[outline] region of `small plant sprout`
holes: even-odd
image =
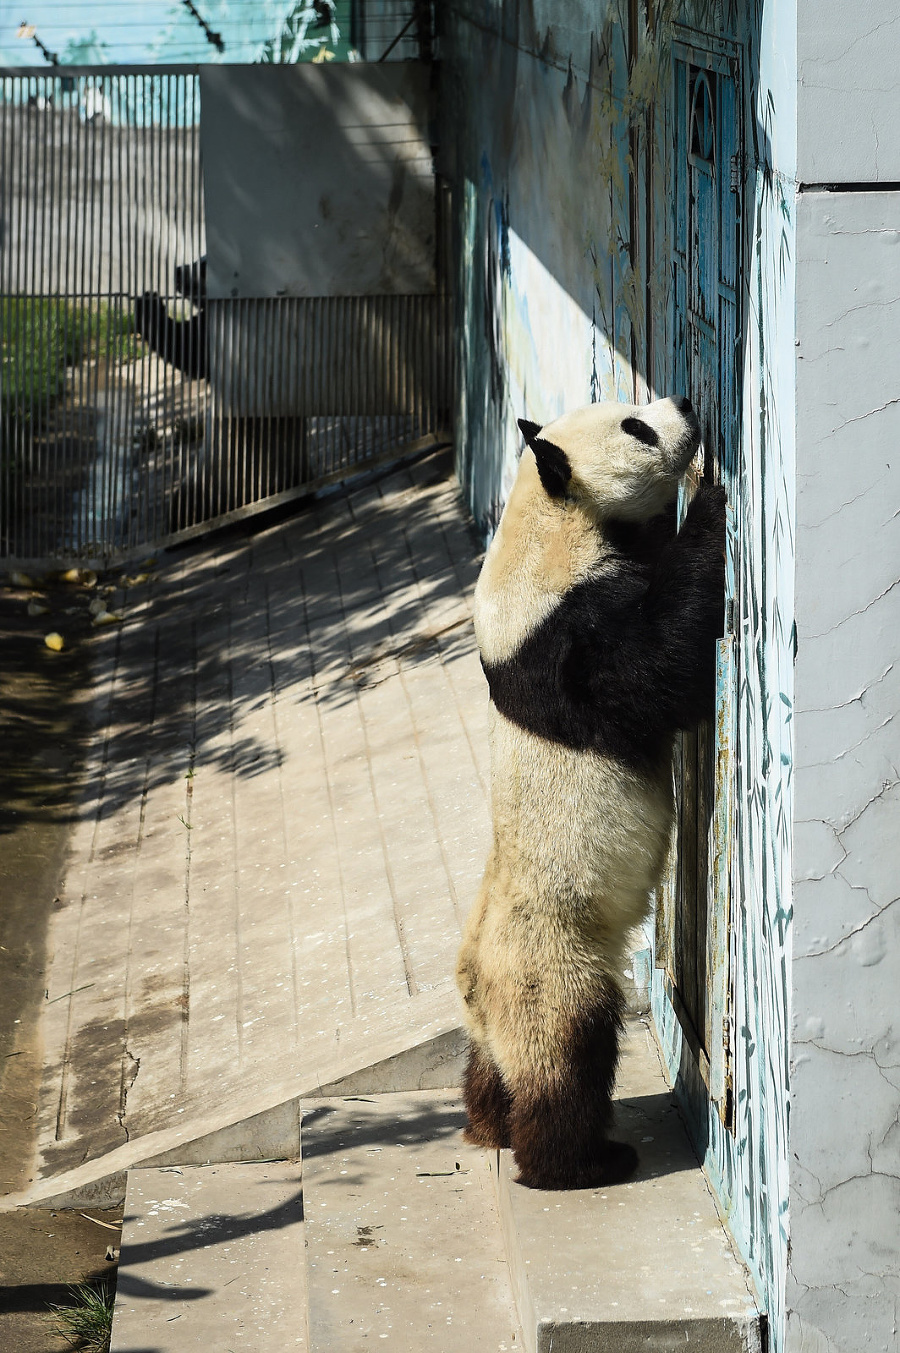
[[[114,1302],[114,1295],[109,1285],[104,1282],[95,1283],[83,1282],[70,1288],[71,1305],[51,1305],[53,1333],[67,1340],[72,1347],[87,1353],[107,1353],[110,1343]]]

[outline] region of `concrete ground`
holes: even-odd
[[[450,1028],[458,1017],[452,975],[462,918],[476,890],[488,845],[486,694],[469,621],[478,554],[443,454],[437,453],[354,492],[326,499],[257,534],[223,536],[126,574],[114,603],[126,619],[92,638],[94,679],[83,793],[48,942],[50,960],[40,1021],[44,1072],[39,1096],[37,1152],[28,1176],[38,1188],[122,1147],[133,1164],[144,1137],[157,1142],[195,1121],[218,1125],[278,1099],[311,1066],[321,1084],[352,1071],[355,1059],[397,1052],[407,1031]]]
[[[82,587],[58,585],[48,588],[0,587],[0,898],[0,1194],[24,1185],[33,1154],[42,1062],[40,1018],[44,1001],[48,930],[64,876],[67,844],[76,816],[89,672],[85,639],[90,632],[87,595]],[[68,1305],[71,1285],[93,1277],[110,1278],[116,1265],[105,1257],[109,1246],[118,1249],[120,1215],[90,1211],[95,1220],[81,1214],[37,1209],[0,1214],[0,1348],[25,1353],[61,1353],[70,1343],[53,1332],[50,1305]],[[72,642],[59,654],[44,646],[44,634],[63,625]],[[46,615],[28,616],[27,607],[37,590]]]

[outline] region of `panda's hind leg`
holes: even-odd
[[[608,1186],[628,1179],[638,1166],[638,1155],[630,1145],[608,1139],[612,1116],[612,1096],[618,1059],[624,1000],[618,988],[610,983],[587,1012],[583,1012],[562,1040],[554,1066],[535,1076],[531,1083],[515,1084],[509,1121],[511,1144],[519,1171],[518,1183],[540,1189],[571,1189]]]
[[[491,1149],[502,1149],[511,1146],[509,1120],[511,1105],[511,1097],[499,1070],[485,1050],[473,1041],[470,1045],[468,1060],[463,1080],[463,1098],[468,1117],[464,1138],[471,1144]]]

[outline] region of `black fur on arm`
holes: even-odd
[[[536,734],[579,750],[594,750],[640,768],[656,764],[677,729],[690,727],[714,711],[715,640],[721,633],[724,602],[724,491],[710,487],[699,490],[679,535],[672,537],[662,525],[651,549],[646,539],[634,558],[621,557],[617,567],[575,587],[508,661],[484,666],[494,702],[505,717]]]
[[[646,522],[636,523],[615,519],[604,522],[603,533],[608,544],[619,557],[631,563],[650,567],[655,566],[663,549],[674,540],[677,532],[676,508],[674,501],[668,509]]]
[[[642,610],[649,633],[658,637],[659,669],[653,674],[659,685],[660,709],[674,720],[673,727],[686,728],[715,713],[715,641],[723,633],[725,569],[725,490],[719,486],[702,485],[691,503],[679,534],[662,550],[654,566]]]

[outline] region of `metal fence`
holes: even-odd
[[[208,300],[205,293],[204,201],[199,149],[199,70],[182,66],[176,70],[67,69],[50,73],[0,71],[0,555],[9,558],[110,558],[183,537],[363,468],[394,449],[447,426],[450,403],[448,297],[440,284],[436,295]]]

